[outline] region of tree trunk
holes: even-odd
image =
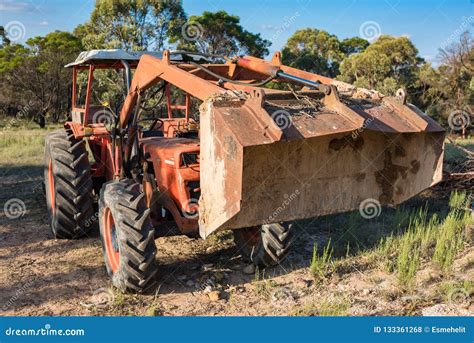
[[[45,119],[46,113],[42,113],[42,115],[41,113],[38,119],[38,123],[40,127],[41,128],[45,128],[46,124]]]

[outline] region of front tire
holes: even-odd
[[[93,228],[94,216],[92,190],[92,184],[89,161],[84,141],[76,139],[70,129],[62,129],[51,132],[46,138],[45,149],[44,186],[51,230],[55,238],[75,239],[85,235]]]
[[[265,224],[259,227],[254,227],[234,230],[234,241],[241,252],[244,258],[250,261],[258,267],[265,268],[279,264],[286,258],[290,250],[293,240],[293,224],[289,223],[274,223],[272,224]]]
[[[144,292],[154,284],[157,267],[155,259],[156,255],[156,246],[154,240],[154,230],[150,218],[150,211],[147,207],[144,194],[141,185],[132,180],[126,179],[107,182],[101,190],[99,203],[100,223],[100,233],[105,263],[109,275],[115,287],[122,291]]]

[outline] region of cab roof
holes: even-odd
[[[80,67],[85,68],[91,65],[98,67],[110,68],[111,67],[122,68],[121,61],[124,60],[128,62],[132,68],[136,66],[143,55],[147,54],[161,59],[163,55],[163,51],[127,51],[119,49],[102,49],[98,50],[82,51],[74,62],[65,65],[66,68],[73,67]],[[184,61],[184,55],[188,56],[193,54],[192,52],[174,51],[170,51],[170,59],[173,61]],[[203,57],[191,57],[197,61]]]

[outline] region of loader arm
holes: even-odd
[[[207,81],[184,70],[170,63],[169,56],[169,51],[164,51],[162,59],[157,58],[150,55],[145,55],[141,58],[133,77],[129,93],[126,98],[120,114],[120,128],[126,128],[134,111],[139,95],[158,82],[162,80],[167,82],[186,92],[192,96],[197,98],[203,100],[215,93],[225,93],[225,89]]]
[[[160,81],[166,81],[194,97],[203,101],[211,95],[239,90],[250,93],[261,88],[252,86],[252,81],[261,81],[269,77],[273,77],[278,80],[310,87],[329,94],[331,89],[326,85],[342,86],[346,88],[355,88],[354,86],[316,74],[303,71],[290,67],[281,64],[281,56],[279,52],[275,53],[271,61],[267,61],[251,56],[238,57],[224,65],[210,65],[205,67],[210,70],[217,69],[222,79],[226,80],[226,76],[236,79],[221,82],[218,86],[215,82],[217,77],[210,77],[198,69],[194,68],[190,65],[181,64],[180,66],[171,63],[169,57],[169,51],[165,50],[161,59],[146,54],[142,56],[136,70],[127,96],[120,114],[120,127],[125,129],[131,117],[139,95]],[[271,93],[271,89],[265,89],[266,92]]]

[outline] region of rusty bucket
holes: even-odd
[[[369,199],[383,205],[397,205],[441,180],[444,143],[444,130],[434,121],[414,106],[406,102],[404,95],[374,99],[360,99],[339,96],[336,87],[332,85],[329,94],[309,90],[296,93],[259,89],[244,99],[210,98],[201,105],[201,197],[199,205],[200,234],[204,237],[219,229],[235,229],[275,222],[288,221],[353,210]]]

